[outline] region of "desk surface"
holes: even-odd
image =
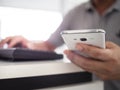
[[[75,65],[71,63],[67,63],[62,60],[57,60],[55,61],[42,61],[26,62],[12,62],[0,61],[0,80],[4,81],[2,80],[6,79],[17,78],[32,77],[52,75],[59,74],[75,73],[78,72],[83,72],[85,71]],[[92,89],[90,90],[96,90],[92,88],[97,88],[93,86],[97,86],[96,85],[100,87],[99,90],[104,90],[102,89],[103,87],[103,82],[99,82],[99,81],[97,82],[93,82],[89,83],[81,84],[82,87],[81,88],[79,84],[75,85],[71,86],[73,85],[68,85],[68,88],[67,86],[65,87],[60,87],[59,89],[57,88],[52,88],[52,90],[56,90],[54,89],[61,90],[68,90],[68,89],[70,90],[83,88],[84,90],[88,90],[90,89],[85,89],[85,88],[88,84]]]
[[[44,75],[57,74],[68,73],[84,71],[82,69],[71,63],[66,63],[62,60],[57,60],[55,61],[43,61],[27,62],[10,62],[0,61],[0,79],[15,78],[21,77],[40,76]]]

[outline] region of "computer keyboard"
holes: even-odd
[[[46,61],[53,60],[62,59],[63,58],[63,54],[59,54],[55,52],[49,51],[34,50],[23,48],[8,48],[6,49],[0,48],[0,60],[11,61]]]

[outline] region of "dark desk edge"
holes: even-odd
[[[20,78],[6,79],[0,80],[0,90],[30,90],[37,89],[46,88],[59,86],[68,85],[81,83],[86,82],[92,81],[92,74],[87,72],[78,72],[74,73],[61,74],[53,75],[40,76],[32,77],[28,77]]]

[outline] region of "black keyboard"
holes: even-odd
[[[45,61],[61,59],[63,58],[63,54],[59,54],[55,52],[48,51],[34,50],[23,48],[12,48],[2,49],[1,47],[0,52],[0,60],[13,61]]]

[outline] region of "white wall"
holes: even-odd
[[[27,38],[35,40],[39,39],[40,40],[47,39],[51,34],[51,33],[55,31],[61,22],[62,20],[62,13],[63,15],[67,12],[72,8],[77,5],[83,2],[84,2],[88,0],[0,0],[0,17],[1,25],[0,29],[1,29],[0,33],[2,37],[3,38],[7,36],[17,35],[21,35],[26,37]],[[16,8],[10,8],[12,7],[18,7]],[[29,34],[27,33],[30,32]]]
[[[48,10],[52,10],[59,11],[60,9],[60,0],[0,0],[0,6],[8,6],[13,7],[26,8],[39,9]]]
[[[69,10],[75,6],[84,2],[89,1],[87,0],[0,0],[0,6],[6,6],[15,7],[24,8],[39,9],[46,10],[59,11],[64,14],[68,12]]]

